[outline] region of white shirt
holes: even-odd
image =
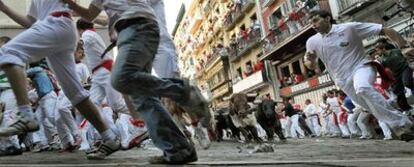
[[[114,30],[114,27],[118,21],[128,19],[135,18],[139,18],[139,17],[151,19],[155,21],[157,21],[157,19],[152,8],[149,5],[148,1],[146,0],[94,0],[90,3],[92,4],[96,7],[102,10],[105,10],[109,18],[109,27],[110,31]]]
[[[333,112],[338,113],[341,111],[339,102],[337,98],[336,97],[330,98],[328,96],[327,101],[327,102],[330,106],[330,108]]]
[[[82,33],[82,39],[84,43],[85,55],[87,55],[89,68],[92,70],[93,69],[102,63],[103,60],[112,59],[113,59],[111,55],[110,54],[106,54],[103,59],[102,57],[101,59],[101,55],[105,50],[106,48],[105,43],[99,34],[95,32],[90,30],[87,30]]]
[[[83,84],[87,83],[89,76],[90,78],[90,73],[88,67],[83,63],[77,63],[76,66],[76,71],[79,78],[82,84]]]
[[[66,6],[59,0],[32,0],[29,11],[28,10],[28,15],[37,19],[38,20],[42,20],[48,16],[50,15],[50,13],[58,11],[70,11],[70,9],[64,7]]]
[[[340,80],[344,81],[353,75],[354,70],[358,67],[370,61],[365,53],[364,47],[362,41],[363,39],[373,35],[378,35],[382,29],[382,24],[350,22],[352,23],[336,24],[332,25],[332,30],[328,33],[323,35],[319,33],[314,35],[308,39],[306,46],[308,52],[314,52],[322,61],[325,65],[329,72],[336,81]]]
[[[316,105],[311,103],[312,104],[307,105],[304,110],[304,111],[306,114],[306,115],[310,116],[316,114],[318,114],[318,111]]]

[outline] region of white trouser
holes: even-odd
[[[54,118],[56,110],[57,98],[56,94],[53,90],[51,92],[41,97],[37,104],[39,104],[36,110],[38,120],[43,126],[45,134],[48,140],[48,143],[52,143],[54,138],[52,137],[57,134],[57,130],[55,126],[55,118]]]
[[[390,128],[384,123],[380,121],[379,120],[379,125],[381,128],[383,132],[384,136],[384,138],[388,138],[391,139],[392,137],[392,133]]]
[[[6,89],[8,90],[3,90],[0,95],[0,101],[4,103],[5,105],[3,116],[3,118],[0,123],[0,128],[5,128],[14,123],[15,118],[17,113],[17,106],[15,97],[13,92],[12,89]],[[20,148],[18,139],[16,135],[14,136],[8,137],[4,137],[0,138],[0,150],[4,150],[8,147],[13,146],[19,148]]]
[[[130,128],[129,124],[129,120],[131,117],[131,116],[126,114],[120,113],[119,113],[118,117],[119,115],[117,122],[116,120],[116,125],[119,130],[121,139],[121,145],[124,147],[128,147],[129,141],[129,139],[131,136],[129,128]]]
[[[386,100],[373,86],[373,85],[376,80],[376,70],[372,66],[368,65],[363,65],[354,72],[353,76],[349,78],[345,81],[337,81],[337,85],[356,103],[370,112],[380,121],[384,123],[393,130],[396,134],[398,136],[407,131],[413,124],[408,117],[404,115],[400,112],[392,107]]]
[[[348,117],[347,122],[349,129],[352,135],[360,135],[361,132],[356,123],[358,117],[361,111],[361,109],[356,110],[354,109],[353,113],[348,113]]]
[[[357,120],[357,124],[361,131],[363,137],[373,137],[373,130],[372,126],[369,125],[369,118],[370,114],[364,111],[359,113]]]
[[[336,113],[337,120],[339,127],[340,130],[342,134],[342,136],[346,137],[350,135],[350,133],[348,127],[346,123],[341,123],[340,118],[340,113]]]
[[[95,71],[92,75],[91,87],[90,89],[91,99],[97,106],[101,106],[105,99],[106,97],[106,100],[109,106],[116,112],[124,113],[128,114],[129,112],[124,99],[121,93],[120,93],[113,88],[111,84],[111,78],[110,80],[111,75],[110,71],[104,68],[99,68],[99,69]]]
[[[160,30],[160,41],[157,53],[154,59],[153,65],[153,69],[156,74],[161,78],[174,78],[179,77],[178,57],[175,46],[167,29],[165,15],[164,2],[161,0],[151,1],[151,6],[155,12]]]
[[[80,136],[80,133],[77,126],[71,111],[72,105],[71,103],[64,94],[62,91],[59,95],[58,99],[57,110],[55,117],[56,125],[61,142],[65,145],[69,143],[73,145],[75,141],[75,137]]]
[[[62,88],[66,95],[71,101],[75,105],[82,101],[89,96],[88,92],[83,88],[76,73],[75,61],[73,56],[78,39],[78,33],[72,19],[65,17],[55,17],[49,16],[44,19],[36,22],[28,29],[19,34],[9,42],[0,48],[0,66],[7,64],[14,64],[24,67],[29,61],[34,62],[38,61],[45,57],[54,73]]]
[[[303,138],[305,136],[304,133],[304,132],[299,125],[299,115],[297,114],[294,115],[290,117],[291,122],[291,126],[290,131],[293,138]],[[296,134],[299,133],[299,136]]]
[[[319,124],[319,117],[317,116],[311,116],[309,117],[308,118],[309,126],[314,134],[317,136],[320,136],[321,134],[321,128]]]
[[[329,134],[336,136],[340,136],[341,134],[340,127],[339,129],[338,125],[336,125],[334,116],[337,114],[333,114],[333,113],[327,116],[328,120],[327,127]]]
[[[285,118],[279,119],[279,120],[281,124],[281,128],[282,126],[283,132],[285,137],[289,137],[290,135],[289,121],[287,120],[289,120],[286,116]]]

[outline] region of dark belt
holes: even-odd
[[[154,21],[153,20],[141,17],[137,17],[139,18],[133,18],[129,19],[121,20],[115,25],[115,28],[117,32],[120,32],[126,28],[132,25],[145,23],[150,22]]]
[[[63,11],[58,11],[56,12],[50,13],[51,16],[56,17],[65,17],[71,19],[72,17],[71,13]]]

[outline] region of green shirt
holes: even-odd
[[[4,72],[5,71],[0,71],[0,89],[9,88],[11,88],[10,83],[9,83],[7,78]]]
[[[401,51],[402,50],[397,49],[393,49],[388,51],[379,59],[380,63],[391,70],[395,77],[399,77],[406,68],[408,68],[408,64]]]

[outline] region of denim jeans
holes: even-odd
[[[112,85],[119,91],[131,97],[135,109],[146,122],[150,136],[156,146],[162,150],[167,161],[182,161],[190,156],[194,156],[195,152],[194,148],[189,142],[173,121],[170,114],[161,103],[159,97],[168,97],[176,101],[184,100],[184,84],[182,80],[174,79],[162,79],[151,75],[151,71],[154,58],[157,52],[159,41],[159,30],[156,21],[144,19],[140,19],[134,24],[130,25],[119,32],[117,41],[118,51],[118,55],[114,64],[112,74]]]

